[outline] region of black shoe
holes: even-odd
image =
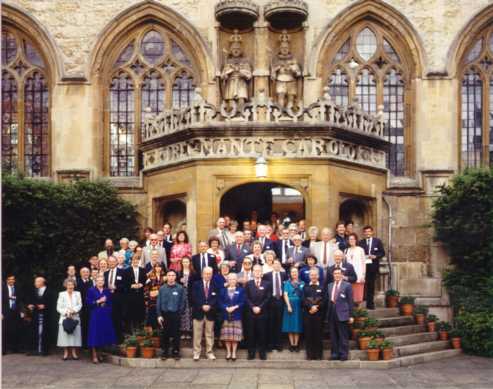
[[[180,360],[181,358],[180,354],[173,354],[174,361],[175,360],[177,361]]]
[[[262,360],[266,360],[267,358],[266,353],[264,352],[260,352],[260,359]]]
[[[300,346],[298,345],[294,347],[295,351],[296,352],[300,352]]]
[[[248,354],[248,358],[246,359],[251,360],[255,359],[255,353],[253,353],[249,352]]]
[[[289,351],[292,352],[294,351],[294,348],[291,344],[289,347]]]
[[[165,361],[166,360],[169,358],[169,353],[168,351],[164,351],[163,349],[161,356],[161,360]]]

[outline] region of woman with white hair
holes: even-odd
[[[79,313],[82,307],[81,293],[75,290],[75,282],[71,279],[66,279],[63,284],[66,290],[59,293],[57,303],[57,310],[60,315],[57,344],[58,347],[63,347],[64,351],[63,358],[64,361],[68,360],[69,356],[69,352],[71,352],[72,359],[78,360],[77,349],[82,346],[81,327]],[[75,328],[72,327],[76,321]]]

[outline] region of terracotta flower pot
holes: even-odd
[[[395,308],[398,306],[399,300],[399,296],[387,296],[386,299],[386,304],[388,308]]]
[[[455,337],[451,339],[451,343],[453,348],[456,349],[460,349],[461,347],[461,338],[459,337]]]
[[[156,348],[160,348],[160,337],[153,337],[151,338],[153,345],[153,347]]]
[[[384,337],[378,337],[380,338],[375,338],[375,340],[378,346],[380,346],[383,342],[384,341]]]
[[[154,347],[142,347],[141,349],[141,353],[143,358],[153,358],[154,356],[155,351]]]
[[[359,337],[358,340],[360,350],[366,350],[368,349],[368,345],[371,339],[371,337]]]
[[[443,341],[448,340],[448,331],[439,331],[439,339]]]
[[[414,305],[412,304],[403,304],[402,303],[401,308],[402,315],[407,316],[412,316],[413,314]]]
[[[382,349],[382,359],[385,360],[389,360],[393,358],[393,348],[384,348],[386,349]]]
[[[427,324],[427,328],[428,332],[436,332],[436,323],[434,322],[428,322]]]
[[[358,334],[360,330],[361,329],[353,328],[351,329],[352,335],[352,339],[355,340],[357,339]]]
[[[423,314],[415,314],[416,324],[420,325],[424,324],[425,320],[425,315]]]
[[[129,358],[135,358],[137,353],[137,347],[133,346],[128,346],[130,347],[126,347],[126,357]]]
[[[377,361],[379,360],[379,356],[380,350],[378,349],[369,349],[367,350],[368,360],[371,361]]]

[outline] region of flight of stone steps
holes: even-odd
[[[286,349],[281,352],[274,351],[269,353],[265,361],[257,359],[248,361],[246,350],[238,350],[236,362],[225,360],[225,349],[216,349],[214,352],[217,359],[214,361],[206,360],[204,356],[198,361],[192,361],[192,349],[189,342],[184,342],[181,352],[182,359],[178,361],[171,359],[162,362],[159,358],[150,359],[136,358],[126,358],[113,355],[107,357],[110,362],[118,365],[130,367],[167,368],[193,368],[198,369],[227,367],[236,368],[280,368],[287,369],[296,368],[300,369],[305,368],[388,368],[411,365],[459,355],[461,350],[452,349],[449,341],[438,341],[438,334],[426,332],[425,325],[416,325],[413,316],[400,316],[398,308],[379,308],[369,312],[369,316],[379,320],[379,329],[394,345],[394,358],[387,361],[368,361],[366,350],[359,350],[355,341],[350,341],[350,355],[348,361],[329,361],[330,351],[330,341],[324,341],[324,361],[306,361],[304,349],[299,352],[291,352]]]

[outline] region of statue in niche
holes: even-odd
[[[243,40],[236,29],[233,34],[229,39],[230,43],[229,51],[226,51],[227,55],[224,66],[221,73],[221,79],[223,82],[223,99],[227,104],[229,110],[232,110],[234,103],[237,103],[239,107],[242,107],[249,98],[249,82],[252,77],[252,69],[250,64],[243,54],[242,44],[241,41]]]
[[[298,80],[302,74],[300,66],[292,54],[290,48],[290,37],[285,29],[279,37],[280,44],[278,53],[271,66],[271,79],[275,84],[274,88],[276,101],[282,108],[292,107],[296,107],[298,91]]]

